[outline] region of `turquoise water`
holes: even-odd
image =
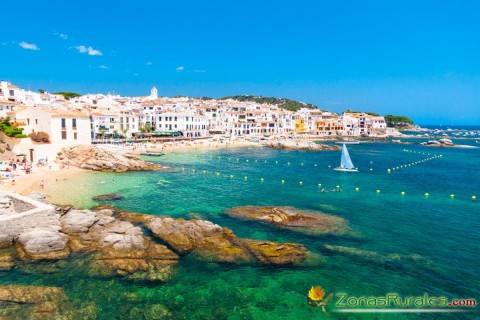
[[[476,315],[471,313],[431,314],[385,314],[351,315],[334,313],[326,314],[307,304],[306,294],[311,285],[320,285],[329,292],[344,292],[354,295],[384,295],[392,291],[406,296],[427,294],[451,297],[480,298],[479,262],[480,234],[480,200],[471,200],[472,195],[480,196],[480,149],[440,149],[411,144],[370,143],[348,146],[353,160],[361,172],[354,174],[339,173],[332,170],[339,162],[340,152],[312,153],[251,148],[175,153],[148,159],[167,165],[172,169],[165,172],[110,174],[99,173],[86,175],[53,187],[62,201],[85,207],[96,205],[91,196],[116,191],[126,197],[114,204],[125,209],[153,214],[190,217],[199,216],[230,228],[239,236],[260,239],[299,242],[323,258],[318,265],[288,268],[237,266],[200,262],[189,258],[183,259],[176,275],[170,282],[163,284],[133,283],[118,279],[87,278],[73,259],[55,275],[30,273],[18,270],[0,276],[0,283],[31,283],[63,286],[75,303],[94,301],[99,309],[99,319],[135,319],[130,310],[154,303],[161,303],[171,310],[175,319],[389,319],[474,319]],[[339,215],[347,219],[357,237],[310,237],[228,218],[223,214],[226,209],[240,205],[286,205]],[[326,243],[373,251],[383,254],[421,255],[422,261],[407,261],[388,266],[358,258],[325,252],[322,247]],[[387,173],[387,169],[436,156],[442,157]],[[462,140],[462,144],[476,145],[474,141]]]

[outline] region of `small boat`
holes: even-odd
[[[140,153],[140,155],[145,156],[162,156],[166,153],[158,152],[147,152],[149,151]]]
[[[347,172],[358,172],[358,168],[354,167],[353,163],[351,159],[347,148],[345,144],[344,145],[343,143],[342,148],[341,162],[339,167],[334,168],[334,170],[338,171]]]
[[[361,142],[357,140],[346,140],[344,141],[337,141],[334,143],[339,144],[360,144]]]

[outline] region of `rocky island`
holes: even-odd
[[[345,219],[339,216],[329,215],[319,212],[302,211],[291,207],[278,207],[268,206],[264,207],[254,206],[244,206],[230,209],[225,213],[230,217],[238,219],[253,221],[292,231],[314,236],[330,234],[337,235],[344,235],[352,233]]]

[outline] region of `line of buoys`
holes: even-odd
[[[190,170],[192,174],[196,174],[197,170],[205,174],[209,173],[209,171],[204,169],[200,170],[201,169],[192,168]],[[450,199],[455,199],[458,197],[454,192],[448,195]],[[422,194],[424,198],[429,198],[431,193],[426,192]],[[336,185],[334,190],[339,191],[343,191],[340,185]],[[477,200],[477,195],[471,195],[470,198],[473,202]],[[304,186],[304,182],[305,181],[301,180],[297,182],[299,186]],[[357,186],[353,188],[355,192],[359,192],[361,188]],[[234,174],[226,175],[225,176],[231,179],[235,178]],[[378,194],[382,193],[382,189],[375,189],[375,193]],[[217,176],[222,176],[221,172],[217,171],[213,173]],[[249,181],[249,176],[243,176],[243,181]],[[280,181],[281,185],[286,183],[286,179],[281,179]],[[401,191],[400,193],[401,197],[406,195],[406,191]],[[316,187],[321,188],[324,190],[321,183],[318,183]],[[260,182],[264,182],[266,178],[261,177]],[[186,168],[182,166],[182,171],[185,172]]]
[[[415,165],[418,165],[425,162],[441,158],[444,156],[440,154],[439,155],[435,155],[431,157],[426,158],[409,163],[405,164],[404,164],[390,168],[387,168],[387,173],[392,173],[393,171],[397,171],[403,169],[408,168]]]

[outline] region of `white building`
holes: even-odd
[[[193,112],[163,112],[165,113],[160,113],[155,116],[154,123],[155,123],[154,130],[162,132],[181,132],[184,137],[196,138],[197,137],[206,137],[209,133],[209,122],[206,116]]]
[[[58,145],[62,147],[80,144],[91,144],[91,125],[89,115],[85,112],[77,110],[64,110],[50,109],[38,107],[33,107],[22,110],[16,113],[14,121],[23,129],[24,134],[28,135],[35,132],[42,132],[47,133],[51,144]]]

